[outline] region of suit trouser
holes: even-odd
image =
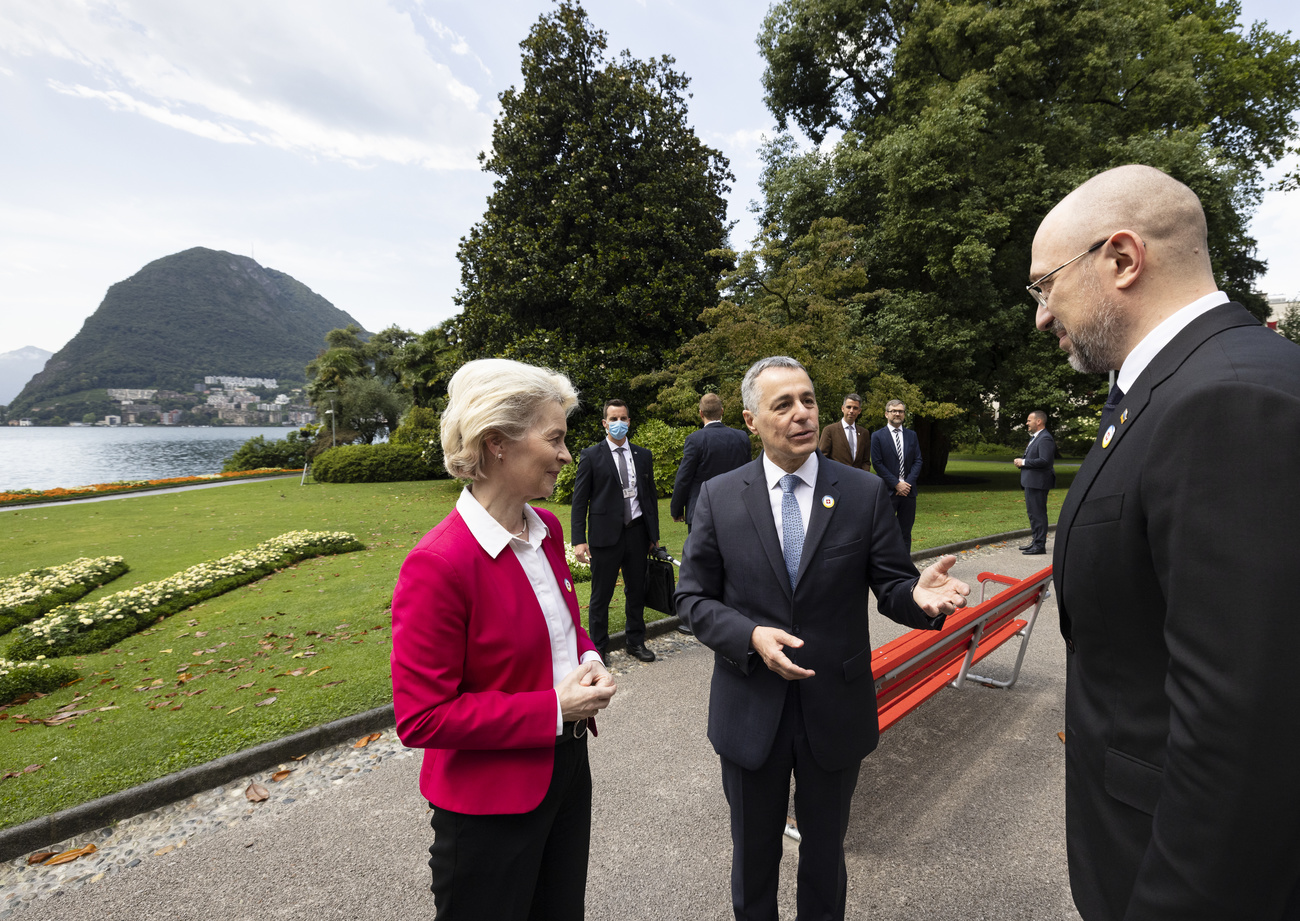
[[[730,809],[733,852],[731,887],[734,914],[737,921],[776,921],[779,866],[781,861],[791,773],[795,780],[795,811],[800,835],[796,901],[799,921],[842,921],[845,914],[847,876],[843,845],[847,830],[851,804],[861,762],[839,771],[826,771],[815,762],[807,739],[800,700],[799,681],[790,681],[774,744],[765,764],[752,772],[721,756],[723,787]]]
[[[916,500],[915,489],[908,496],[901,496],[896,493],[891,494],[890,498],[892,507],[895,513],[906,548],[910,553],[912,542],[912,532],[916,514]]]
[[[649,548],[649,541],[643,515],[622,529],[616,544],[602,547],[589,545],[591,556],[592,586],[588,611],[589,634],[592,641],[602,651],[608,643],[608,607],[613,595],[620,569],[623,573],[626,620],[626,640],[629,645],[641,645],[645,640],[644,607],[646,560]]]
[[[1049,490],[1025,487],[1024,490],[1026,507],[1031,530],[1031,544],[1036,549],[1045,548],[1048,529],[1048,519],[1046,503]]]
[[[583,917],[590,841],[592,789],[586,737],[562,740],[556,745],[551,782],[541,803],[532,811],[520,814],[471,815],[435,807],[431,821],[435,836],[429,863],[438,921],[492,919],[498,921],[563,921]]]

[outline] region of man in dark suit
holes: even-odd
[[[1046,414],[1039,409],[1028,414],[1026,422],[1031,438],[1023,457],[1015,458],[1014,463],[1020,470],[1020,481],[1024,491],[1026,507],[1031,530],[1031,542],[1020,548],[1025,555],[1038,555],[1045,554],[1048,525],[1046,502],[1048,493],[1055,484],[1054,461],[1056,448],[1051,433],[1046,430]]]
[[[1206,221],[1198,198],[1188,187],[1150,166],[1125,166],[1096,175],[1065,198],[1043,221],[1034,239],[1029,291],[1038,303],[1037,326],[1056,335],[1076,370],[1118,373],[1116,404],[1068,492],[1058,523],[1052,566],[1067,653],[1066,778],[1067,844],[1074,900],[1085,920],[1300,919],[1300,735],[1295,730],[1300,691],[1294,672],[1300,625],[1295,609],[1296,526],[1300,518],[1300,349],[1268,329],[1216,287],[1208,254]]]
[[[861,410],[861,397],[856,393],[850,393],[845,397],[842,407],[842,420],[828,425],[822,431],[818,447],[822,454],[836,461],[859,469],[868,470],[871,456],[866,431],[856,422]]]
[[[683,457],[677,471],[670,506],[671,515],[674,521],[686,523],[689,531],[692,525],[694,507],[702,484],[713,477],[737,468],[749,462],[751,458],[750,438],[747,433],[722,424],[723,404],[716,394],[709,393],[702,397],[699,404],[699,413],[703,427],[687,436],[684,446]]]
[[[916,515],[916,498],[917,486],[922,468],[922,458],[918,437],[913,430],[905,428],[906,408],[902,401],[897,399],[888,401],[885,411],[886,425],[871,435],[871,456],[873,467],[886,486],[903,540],[909,553],[911,549],[912,531]]]
[[[678,607],[701,641],[715,651],[708,720],[708,736],[720,757],[724,792],[730,805],[733,848],[731,891],[735,918],[776,921],[778,874],[792,772],[796,782],[795,807],[801,836],[797,898],[800,920],[844,918],[846,878],[843,843],[861,760],[877,745],[878,726],[867,618],[869,588],[887,616],[913,627],[939,629],[947,615],[962,605],[970,587],[947,575],[956,558],[948,556],[919,575],[904,549],[881,481],[869,473],[827,461],[816,449],[818,410],[810,377],[795,359],[774,356],[755,363],[745,375],[742,390],[745,423],[763,442],[761,458],[703,484],[695,512],[695,529],[687,542],[677,596]]]
[[[631,415],[624,401],[612,398],[605,403],[602,424],[608,437],[581,451],[572,500],[571,538],[577,560],[591,563],[592,587],[588,610],[589,635],[604,660],[608,644],[608,608],[621,570],[624,582],[627,653],[644,662],[654,661],[655,654],[645,646],[644,603],[647,552],[659,544],[657,499],[651,451],[627,441]]]

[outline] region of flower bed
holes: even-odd
[[[0,657],[0,705],[26,694],[51,692],[77,679],[79,674],[71,665],[57,661],[51,662],[42,660],[14,662]]]
[[[121,557],[101,557],[97,558],[83,558],[55,567],[33,570],[0,580],[0,635],[31,621],[58,606],[75,601],[96,588],[116,579],[130,569]]]
[[[17,505],[85,498],[98,495],[148,490],[262,476],[280,475],[301,473],[301,469],[279,468],[263,468],[263,469],[146,480],[122,481],[69,488],[57,488],[46,490],[11,490],[0,492],[0,506]]]
[[[364,545],[347,532],[292,531],[261,543],[257,547],[197,565],[165,579],[132,588],[91,602],[63,605],[13,632],[16,638],[4,655],[14,661],[35,660],[39,656],[54,657],[87,654],[106,649],[162,618],[233,589],[303,559],[364,549]]]

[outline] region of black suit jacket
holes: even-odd
[[[1070,488],[1059,519],[1053,566],[1063,633],[1069,646],[1066,715],[1068,853],[1074,898],[1084,919],[1300,919],[1300,733],[1300,688],[1295,665],[1300,636],[1295,578],[1300,507],[1300,348],[1262,326],[1238,304],[1217,307],[1193,321],[1152,360],[1114,411]]]
[[[755,626],[782,627],[806,641],[804,647],[785,651],[796,664],[816,671],[816,676],[801,680],[800,695],[809,744],[820,767],[831,772],[852,766],[875,748],[879,735],[868,626],[868,588],[876,594],[882,613],[912,627],[942,627],[943,618],[929,619],[910,596],[919,575],[905,550],[888,497],[877,476],[821,458],[795,592],[790,588],[760,457],[746,466],[708,481],[701,489],[691,537],[686,544],[677,594],[678,609],[701,641],[715,651],[707,732],[716,752],[750,771],[759,768],[769,756],[786,698],[786,680],[769,670],[749,644]]]
[[[694,507],[702,484],[713,477],[740,467],[751,460],[750,436],[745,432],[718,423],[709,423],[687,436],[684,446],[683,457],[677,471],[669,510],[673,518],[684,517],[688,525],[692,523]]]
[[[899,478],[899,467],[897,451],[890,428],[887,424],[871,434],[871,460],[876,472],[884,482],[890,495],[894,494]],[[914,430],[903,427],[901,432],[904,454],[904,479],[912,487],[909,496],[915,497],[918,491],[917,485],[923,464],[919,443],[919,439]]]
[[[617,543],[624,527],[622,487],[617,464],[605,438],[581,452],[573,493],[571,519],[571,539],[574,546],[584,543],[599,547],[611,546]],[[659,541],[658,507],[651,452],[629,441],[624,442],[631,451],[637,482],[637,497],[650,543]]]
[[[1056,448],[1053,437],[1049,431],[1043,429],[1029,443],[1023,456],[1023,465],[1020,469],[1020,483],[1023,488],[1042,489],[1052,489],[1055,484],[1054,463]]]

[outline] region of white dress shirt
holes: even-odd
[[[1164,347],[1168,345],[1176,335],[1197,318],[1212,309],[1230,301],[1229,295],[1222,291],[1217,291],[1195,301],[1171,315],[1150,331],[1126,357],[1115,381],[1121,390],[1127,393],[1141,373]]]
[[[524,516],[528,526],[526,534],[517,538],[499,524],[467,489],[462,490],[456,508],[473,536],[484,550],[495,560],[508,545],[519,561],[536,596],[546,621],[551,648],[551,661],[554,686],[583,662],[600,656],[594,651],[589,651],[578,660],[576,630],[565,599],[542,545],[543,540],[549,535],[549,530],[533,508],[525,503]],[[563,719],[556,691],[557,735],[562,732]]]
[[[637,476],[632,456],[630,439],[625,438],[623,445],[619,445],[607,436],[606,442],[611,452],[616,471],[620,471],[619,462],[619,451],[622,450],[626,462],[628,477],[628,488],[635,491],[637,487]],[[631,498],[631,517],[633,521],[642,514],[638,498],[635,494]]]
[[[799,507],[804,534],[807,533],[811,513],[814,489],[818,472],[818,455],[814,451],[808,457],[802,466],[793,473],[801,481],[796,483],[793,493]],[[779,481],[787,473],[776,465],[763,453],[763,464],[765,477],[769,490],[769,497],[778,539],[784,552],[784,536],[782,510],[783,492]]]
[[[850,452],[850,460],[856,459],[856,441],[857,437],[856,428],[856,423],[852,424],[842,419],[841,423],[847,440]]]

